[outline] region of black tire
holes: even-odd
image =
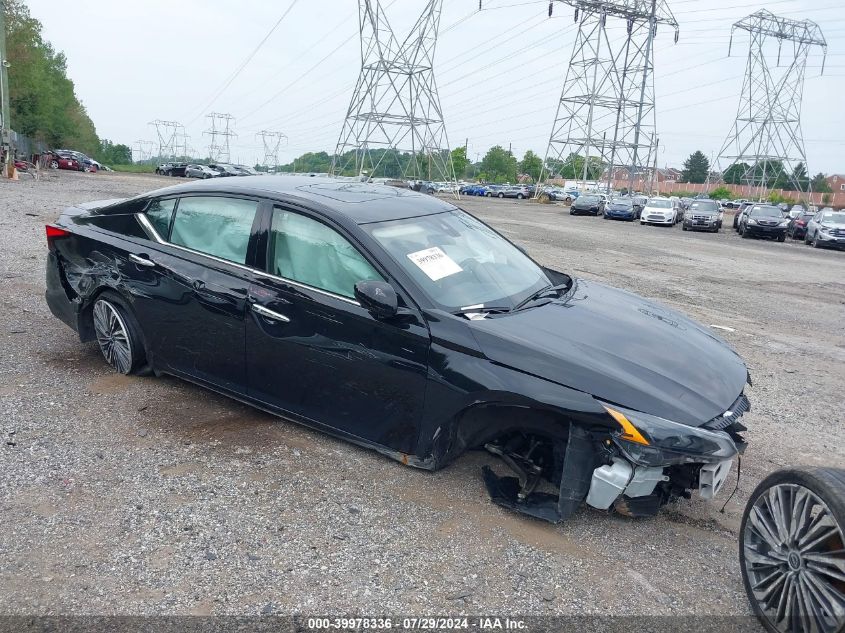
[[[574,216],[575,214],[574,210],[570,209],[570,210],[569,214]]]
[[[500,193],[496,196],[501,199],[505,198],[504,197],[504,194],[502,193]]]
[[[682,230],[684,231],[688,231],[688,227],[684,224],[683,226],[682,224]]]
[[[567,197],[564,202],[567,206],[571,206],[571,205],[573,201],[571,197]]]
[[[817,249],[821,247],[821,245],[818,238],[818,233],[817,231],[811,243],[812,247]]]
[[[832,468],[797,468],[777,471],[765,478],[753,491],[744,510],[740,528],[739,557],[744,587],[753,611],[767,631],[774,633],[811,631],[812,616],[820,619],[831,603],[845,604],[845,584],[834,569],[843,565],[845,554],[845,470]],[[781,587],[797,590],[787,608],[797,607],[797,612],[778,619],[777,609],[770,608],[779,599]],[[845,623],[840,615],[829,618],[826,630],[843,632]],[[767,594],[770,598],[769,609],[765,603]],[[823,607],[820,596],[828,603]],[[775,532],[768,531],[766,527],[775,528]],[[753,594],[756,586],[759,595]]]
[[[748,239],[750,236],[746,230],[742,229],[741,228],[740,233],[741,237],[744,239]]]
[[[809,236],[809,232],[806,232],[803,239],[805,245],[809,245],[810,243]]]
[[[146,364],[146,354],[143,335],[139,324],[132,311],[120,295],[111,291],[105,291],[97,297],[92,308],[92,321],[98,344],[106,362],[116,371],[125,375],[148,373],[149,369]],[[115,321],[125,333],[124,339],[128,344],[128,358],[120,359],[114,354],[109,354],[108,335],[98,323],[97,313],[102,308],[106,310],[105,314],[109,314],[113,310],[116,316]],[[119,337],[112,336],[112,342]]]
[[[785,242],[786,239],[786,235],[784,234],[778,236],[777,241],[782,243]]]
[[[525,198],[524,197],[522,194],[518,194],[517,197],[517,199],[521,200]]]

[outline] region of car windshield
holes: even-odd
[[[549,284],[549,280],[540,268],[517,248],[484,224],[462,211],[455,211],[440,214],[369,224],[363,227],[417,283],[437,305],[450,312],[469,307],[503,307],[512,308]]]
[[[598,196],[590,195],[584,195],[579,198],[579,200],[583,203],[594,203],[599,201],[600,200]]]
[[[625,207],[630,207],[634,204],[631,200],[625,199],[620,199],[618,200],[614,200],[612,203],[613,206],[618,207],[622,206]]]
[[[833,213],[827,213],[823,215],[822,220],[823,223],[832,224],[840,224],[845,225],[845,212],[835,212]]]
[[[775,217],[780,218],[782,217],[782,213],[780,209],[776,207],[768,206],[762,206],[760,207],[756,207],[750,212],[750,217]]]
[[[651,199],[647,206],[654,208],[672,208],[672,201],[663,199]]]
[[[690,203],[690,210],[694,211],[705,212],[716,212],[720,209],[717,203],[711,200],[696,200]]]

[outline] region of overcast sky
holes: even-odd
[[[333,152],[360,65],[356,0],[299,0],[253,59],[224,91],[219,91],[291,4],[292,0],[144,0],[140,2],[91,0],[26,0],[33,15],[43,23],[45,37],[68,56],[68,72],[101,137],[132,145],[138,139],[156,139],[149,122],[158,119],[183,122],[197,155],[207,154],[207,112],[231,113],[236,119],[232,161],[254,164],[263,154],[256,133],[262,129],[282,130],[290,139],[281,156],[283,163],[308,150]],[[763,7],[786,17],[818,21],[830,45],[824,77],[819,77],[821,58],[818,50],[810,58],[803,105],[803,128],[810,172],[845,172],[845,127],[842,113],[845,102],[845,18],[840,0],[772,0],[765,5],[739,0],[669,0],[682,32],[677,46],[669,29],[659,31],[656,43],[657,126],[661,138],[660,165],[679,166],[694,149],[717,154],[736,115],[748,48],[747,33],[735,37],[733,57],[727,57],[731,23]],[[548,0],[484,0],[485,10],[478,12],[478,0],[445,0],[435,68],[451,147],[468,142],[472,160],[495,144],[510,144],[519,159],[528,148],[544,156],[575,36],[571,8],[556,2],[555,18],[547,18]],[[409,28],[422,4],[420,0],[384,0],[396,31]]]

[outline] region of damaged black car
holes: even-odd
[[[504,477],[487,467],[482,474],[493,501],[507,508],[553,522],[568,518],[581,504],[634,516],[654,515],[662,505],[695,492],[708,499],[722,490],[734,461],[745,447],[741,417],[751,407],[744,391],[751,378],[742,359],[715,333],[670,309],[633,294],[542,267],[499,233],[449,202],[407,190],[355,182],[258,176],[246,179],[216,179],[175,186],[132,198],[69,207],[48,227],[47,302],[52,313],[75,330],[82,342],[96,341],[108,363],[121,374],[169,374],[375,450],[414,467],[433,470],[445,466],[469,449],[488,450],[512,473]]]

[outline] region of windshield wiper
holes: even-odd
[[[500,306],[492,305],[488,306],[480,305],[472,306],[461,308],[451,312],[457,316],[470,314],[493,313],[506,313],[512,309],[507,306]]]
[[[540,290],[528,297],[513,308],[513,312],[518,311],[527,305],[551,293],[558,293],[567,290],[571,287],[572,283],[570,280],[561,284],[548,286]]]

